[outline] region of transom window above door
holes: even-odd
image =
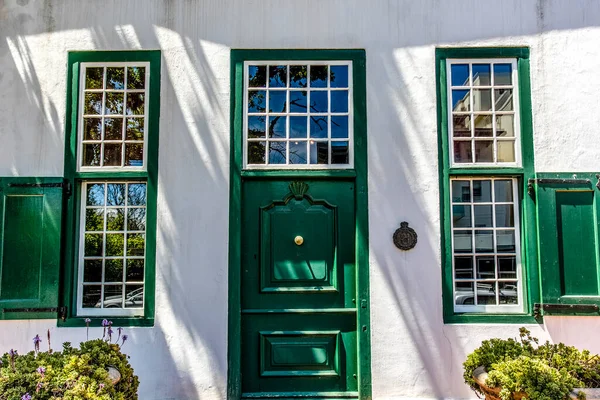
[[[244,64],[244,167],[251,169],[265,168],[310,169],[353,168],[353,138],[352,67],[350,61],[308,61],[272,62],[249,61]]]

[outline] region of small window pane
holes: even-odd
[[[85,231],[104,231],[104,208],[91,208],[86,210],[85,225]]]
[[[132,231],[145,231],[146,227],[146,208],[129,208],[127,214],[127,230],[131,232]]]
[[[288,142],[282,141],[274,141],[269,143],[269,164],[286,164],[286,143]]]
[[[269,87],[287,87],[287,66],[269,66]]]
[[[510,180],[494,180],[495,200],[497,202],[513,202],[513,198],[512,181]]]
[[[123,285],[105,285],[104,288],[104,297],[102,306],[105,308],[123,308],[123,297],[122,293]]]
[[[123,128],[123,118],[104,118],[105,135],[104,140],[122,140]]]
[[[472,156],[471,141],[454,141],[454,161],[457,163],[468,163],[472,162]]]
[[[107,80],[106,85],[107,89],[116,89],[120,90],[124,89],[124,80],[125,72],[124,68],[108,67],[107,70]]]
[[[490,163],[494,161],[493,156],[493,149],[494,141],[475,141],[475,161],[483,163]]]
[[[145,111],[144,107],[145,105],[145,95],[142,93],[127,93],[127,104],[126,115],[144,115]]]
[[[125,143],[125,166],[139,167],[143,166],[143,144],[135,143]]]
[[[477,283],[477,303],[481,305],[497,305],[496,294],[496,286],[497,286],[496,282],[488,282],[484,283]]]
[[[515,137],[514,128],[514,115],[496,115],[496,135],[499,137]]]
[[[145,89],[145,75],[146,71],[145,67],[127,67],[127,89]]]
[[[96,234],[86,233],[84,236],[84,256],[99,257],[103,255],[103,234]]]
[[[105,255],[109,257],[114,256],[124,256],[124,234],[120,233],[110,233],[106,235],[106,250]]]
[[[297,113],[305,113],[308,111],[307,104],[307,91],[290,91],[290,111]]]
[[[492,115],[475,115],[475,137],[493,137],[493,132]]]
[[[318,66],[312,65],[310,68],[310,86],[313,87],[323,87],[321,88],[327,87],[327,66]]]
[[[470,181],[464,180],[452,180],[452,202],[470,202]]]
[[[287,117],[279,116],[269,116],[269,127],[268,125],[269,132],[269,138],[286,138],[286,131]]]
[[[493,237],[493,232],[495,231],[489,230],[475,230],[475,249],[477,253],[490,253],[494,252]]]
[[[126,136],[126,140],[130,140],[143,141],[144,139],[144,118],[127,118]]]
[[[503,256],[498,258],[498,273],[500,279],[506,279],[517,278],[517,273],[516,256]]]
[[[262,138],[266,137],[266,121],[264,116],[249,116],[248,119],[248,138]]]
[[[497,156],[498,162],[515,162],[515,151],[514,147],[515,143],[514,141],[497,141]]]
[[[513,111],[513,96],[512,89],[496,89],[495,92],[495,111]]]
[[[310,91],[310,113],[324,113],[328,112],[328,91]]]
[[[468,64],[452,64],[451,67],[451,86],[469,86],[469,68]]]
[[[142,308],[143,306],[144,299],[143,286],[139,285],[126,285],[126,289],[125,306],[127,308]]]
[[[491,228],[493,227],[492,205],[474,205],[475,227],[482,228],[480,227]]]
[[[468,115],[453,115],[453,137],[471,137],[471,117]]]
[[[500,304],[518,304],[518,285],[516,281],[511,282],[498,282],[499,292],[499,300]]]
[[[118,258],[120,259],[111,259],[105,260],[105,282],[123,282],[123,267],[124,259]]]
[[[85,285],[83,287],[83,291],[82,308],[93,308],[97,306],[95,305],[100,305],[101,293],[101,285]]]
[[[114,92],[107,92],[106,95],[105,114],[122,115],[123,113],[124,97],[124,93]]]
[[[490,64],[472,64],[472,78],[473,86],[489,86],[491,83],[491,71]]]
[[[144,259],[127,259],[127,268],[126,279],[128,282],[139,281],[144,281]]]
[[[478,179],[473,181],[473,192],[474,202],[492,202],[491,191],[491,180],[482,180]]]
[[[292,65],[290,68],[290,86],[293,87],[302,87],[302,88],[307,86],[307,66],[299,66]]]
[[[84,260],[84,274],[83,278],[84,282],[102,282],[102,260],[93,259],[91,260]]]
[[[287,103],[286,99],[287,93],[286,91],[269,91],[269,111],[276,113],[282,113],[286,112],[287,108]]]
[[[103,206],[105,199],[105,195],[104,191],[105,185],[103,184],[87,184],[87,199],[86,204],[89,206]]]
[[[472,227],[471,209],[471,205],[462,206],[464,205],[452,205],[453,219],[453,227],[458,228],[463,228]]]
[[[102,118],[84,118],[84,135],[83,140],[101,140],[102,128]]]
[[[265,164],[265,142],[248,142],[248,164]]]
[[[492,256],[477,256],[476,259],[477,279],[496,279],[495,264],[495,258]]]
[[[290,138],[307,138],[307,117],[299,116],[290,116]]]
[[[125,184],[121,183],[109,183],[107,186],[107,206],[123,206],[125,203]]]
[[[248,91],[248,112],[265,112],[266,108],[266,91]]]
[[[461,112],[470,111],[470,90],[452,90],[452,110],[455,112]]]
[[[106,227],[107,231],[123,231],[124,227],[125,209],[123,208],[110,208],[106,210],[107,216],[107,225]]]
[[[310,141],[310,164],[328,164],[328,141]]]
[[[89,115],[98,114],[102,114],[102,109],[103,93],[85,93],[84,102],[84,114]]]
[[[348,122],[348,116],[331,116],[331,138],[348,138],[349,133]]]
[[[474,282],[455,282],[455,305],[473,305],[475,296],[474,291]]]
[[[289,144],[290,148],[289,161],[290,164],[307,164],[308,161],[307,156],[307,141],[294,141]]]
[[[103,74],[104,70],[103,66],[98,68],[86,68],[86,89],[103,89]]]
[[[454,257],[454,261],[455,279],[473,279],[473,260],[471,256],[467,257]]]
[[[122,166],[122,144],[104,144],[104,151],[103,166]]]
[[[127,204],[130,206],[142,206],[146,205],[146,183],[138,183],[132,184],[131,182],[128,186],[128,191]]]
[[[336,88],[344,88],[348,87],[348,66],[344,65],[340,66],[332,65],[334,66],[330,66],[330,86]]]
[[[348,112],[348,91],[331,91],[331,112],[337,112],[344,113]]]
[[[512,64],[494,64],[494,85],[512,85]]]
[[[249,66],[249,87],[266,87],[266,66]]]
[[[472,231],[468,230],[467,231],[455,230],[453,234],[454,245],[454,249],[455,253],[471,253],[473,249],[472,248]]]
[[[473,89],[473,110],[477,112],[480,111],[492,111],[491,89]]]
[[[136,233],[137,234],[127,234],[127,256],[144,256],[145,250],[145,235]]]
[[[83,144],[83,166],[100,166],[101,150],[101,144]]]
[[[322,116],[312,116],[310,119],[310,138],[327,138],[328,134],[328,122],[326,116],[320,117]]]
[[[347,164],[349,161],[349,142],[345,141],[335,141],[331,143],[331,164]]]
[[[495,233],[497,233],[497,251],[504,253],[506,252],[513,253],[516,251],[515,230],[499,230]]]
[[[496,227],[514,227],[514,212],[512,204],[505,204],[501,205],[495,205],[496,219]]]

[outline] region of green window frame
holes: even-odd
[[[62,301],[66,308],[65,318],[59,321],[59,326],[85,326],[85,318],[91,319],[90,326],[99,326],[105,317],[122,326],[152,326],[154,322],[154,309],[156,242],[156,210],[157,196],[161,55],[160,50],[146,51],[77,51],[68,53],[66,142],[64,177],[72,188],[72,194],[65,203],[64,282]],[[89,274],[96,279],[84,278],[84,267],[95,265],[102,269],[102,274]],[[121,280],[109,278],[107,267],[110,263],[120,274]],[[138,268],[131,284],[128,269],[130,265]],[[102,244],[95,254],[87,248],[98,243]],[[102,221],[93,225],[90,215]],[[111,189],[116,200],[109,200]],[[140,305],[140,291],[144,297]],[[94,195],[98,198],[97,202],[91,200]]]
[[[539,293],[535,230],[535,205],[533,199],[527,195],[527,181],[534,177],[533,131],[531,105],[529,49],[520,47],[500,48],[436,48],[436,80],[440,193],[443,313],[445,323],[460,323],[473,322],[522,323],[535,322],[532,305],[538,301]],[[499,307],[500,289],[495,284],[502,284],[496,263],[495,281],[491,281],[492,291],[498,305],[493,307],[456,307],[455,302],[460,303],[455,296],[455,283],[453,231],[453,208],[463,201],[452,196],[452,182],[472,182],[463,186],[470,189],[474,196],[466,198],[466,210],[475,210],[475,184],[482,185],[486,181],[503,183],[512,182],[514,201],[516,249],[513,255],[521,266],[518,279],[521,283],[519,295],[521,303],[520,307]],[[490,73],[495,63],[516,65],[516,85],[509,87],[518,103],[514,111],[514,157],[506,162],[501,162],[498,144],[505,139],[493,127],[493,133],[471,129],[470,138],[454,140],[461,133],[450,136],[455,114],[449,111],[450,101],[455,103],[452,91],[461,90],[473,96],[482,94],[476,86],[473,66],[478,63],[491,65]],[[453,62],[469,64],[469,83],[450,83],[448,66]],[[473,272],[471,276],[473,297],[478,296],[480,290],[478,282],[478,256],[475,244],[471,252]],[[486,140],[493,141],[493,156],[478,162],[476,146]],[[467,161],[454,156],[454,143],[462,140],[471,152]],[[512,201],[498,204],[492,198],[486,206],[493,211],[500,207],[508,207]],[[472,108],[464,108],[466,114],[474,120],[478,109],[471,100]],[[496,97],[503,88],[494,87],[490,77],[487,89]],[[503,113],[492,106],[488,108],[496,125],[495,115]],[[489,258],[499,262],[500,250],[496,250]],[[496,218],[489,229],[497,234]],[[477,223],[470,222],[471,229],[477,234]],[[451,123],[450,114],[454,115]]]

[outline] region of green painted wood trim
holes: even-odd
[[[443,315],[445,323],[524,323],[535,322],[532,305],[540,300],[539,274],[537,259],[536,223],[535,203],[531,197],[527,195],[527,180],[535,177],[534,162],[532,113],[529,56],[529,49],[521,47],[497,47],[493,48],[436,48],[436,80],[438,135],[438,160],[439,164],[441,239]],[[521,258],[523,267],[524,301],[525,314],[455,314],[452,295],[453,289],[450,208],[450,176],[485,176],[513,176],[519,178],[519,195],[522,200],[520,209],[521,235]],[[503,57],[517,58],[518,78],[519,82],[521,146],[522,168],[504,168],[500,167],[488,168],[450,168],[449,156],[447,104],[447,81],[446,58],[500,58]]]
[[[241,174],[243,178],[285,178],[306,177],[308,171],[311,179],[318,178],[355,178],[357,173],[353,170],[316,170],[312,171],[302,170],[279,170],[275,171],[263,170],[242,170]]]
[[[58,327],[85,326],[82,319],[75,315],[76,306],[78,254],[79,212],[81,185],[82,180],[132,180],[141,179],[147,182],[146,258],[145,271],[145,297],[144,322],[140,322],[140,318],[110,318],[115,321],[119,320],[122,326],[150,326],[154,325],[156,273],[156,237],[159,134],[161,66],[161,52],[157,50],[141,50],[139,51],[72,51],[68,55],[66,106],[64,176],[71,184],[73,194],[64,200],[65,233],[62,244],[64,251],[61,275],[61,305],[67,307],[67,319],[58,321]],[[77,105],[79,93],[79,66],[81,62],[130,62],[141,61],[150,63],[148,131],[147,152],[147,172],[138,171],[109,173],[102,171],[81,173],[77,172]]]
[[[231,111],[230,119],[231,129],[230,171],[229,272],[228,388],[228,399],[239,399],[241,395],[241,351],[239,339],[241,335],[240,284],[240,276],[236,271],[241,259],[241,197],[242,177],[246,178],[271,176],[278,177],[308,176],[312,178],[345,177],[352,178],[355,173],[357,192],[356,238],[357,248],[356,260],[363,268],[357,268],[357,290],[359,299],[364,300],[358,314],[358,345],[359,355],[358,366],[360,399],[370,399],[372,395],[371,382],[370,313],[368,259],[368,216],[367,155],[366,72],[366,55],[364,50],[333,50],[329,49],[311,50],[235,50],[231,51],[230,103]],[[349,171],[321,170],[317,171],[284,171],[275,173],[267,171],[242,171],[242,136],[243,62],[250,60],[349,60],[353,62],[354,106],[354,128],[355,136],[354,158],[355,172]]]

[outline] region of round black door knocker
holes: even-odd
[[[408,226],[408,222],[403,221],[400,225],[400,228],[395,231],[393,235],[393,239],[395,246],[401,250],[405,251],[414,248],[417,242],[417,234],[414,229],[413,229]]]

